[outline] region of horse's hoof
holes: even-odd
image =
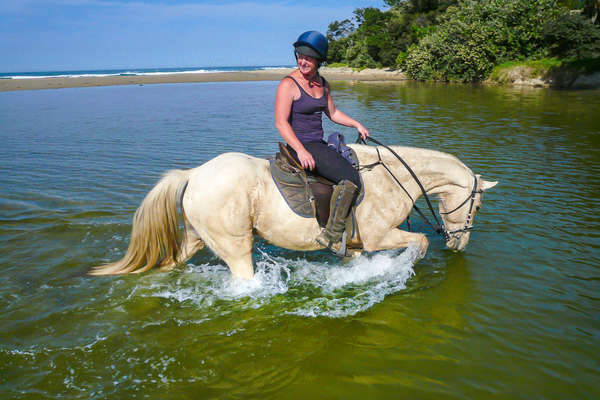
[[[360,250],[347,250],[346,253],[346,257],[350,259],[355,259],[359,258],[362,254],[362,251]]]

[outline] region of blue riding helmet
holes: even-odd
[[[317,31],[306,31],[299,36],[297,40],[293,45],[297,54],[303,54],[315,58],[321,62],[327,60],[328,44],[327,38],[324,35]]]

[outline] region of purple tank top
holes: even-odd
[[[288,121],[297,137],[301,143],[317,142],[323,140],[322,116],[322,112],[327,109],[326,81],[323,77],[323,87],[324,89],[322,98],[315,98],[306,93],[296,80],[290,76],[286,76],[294,81],[300,90],[300,98],[292,102],[291,112]]]

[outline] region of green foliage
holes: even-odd
[[[600,0],[383,0],[391,8],[385,11],[375,8],[361,8],[354,10],[354,20],[333,21],[329,26],[327,34],[330,41],[329,63],[343,62],[354,68],[401,67],[414,79],[472,82],[485,79],[496,65],[512,60],[520,61],[541,59],[549,57],[567,58],[600,57],[600,27],[592,21],[598,21],[597,12]],[[566,11],[565,5],[580,8],[583,16]],[[589,18],[589,7],[595,7],[597,17]]]
[[[600,72],[600,57],[592,58],[569,60],[563,61],[562,66],[566,67],[579,70],[583,70],[587,74],[591,74],[596,72]]]
[[[343,38],[336,41],[330,41],[329,45],[327,63],[329,64],[339,62],[346,62],[346,52],[349,46],[350,48],[352,41],[348,38]]]
[[[327,36],[328,40],[333,41],[341,39],[345,37],[354,32],[355,28],[351,20],[347,19],[341,21],[334,21],[330,23],[328,27]]]
[[[546,22],[544,26],[545,40],[549,48],[551,55],[563,58],[587,58],[600,57],[600,30],[588,19],[581,15],[566,12],[557,19]]]
[[[430,9],[435,4],[455,3],[456,0],[436,1],[432,0],[424,1],[422,5],[418,1],[391,0],[386,2],[392,9],[385,11],[375,8],[359,8],[354,11],[354,23],[348,20],[331,22],[327,34],[330,41],[330,48],[328,56],[328,62],[345,62],[357,68],[366,67],[370,68],[383,66],[394,67],[398,64],[399,54],[405,53],[409,47],[432,31],[438,14],[435,10],[426,13],[418,12],[413,10]],[[403,55],[400,60],[404,59]]]
[[[405,62],[407,73],[412,77],[418,79],[439,79],[449,81],[476,81],[484,79],[496,64],[511,59],[525,59],[531,57],[540,57],[545,54],[543,24],[555,18],[558,8],[556,0],[487,0],[477,1],[461,0],[457,7],[449,7],[440,24],[434,32],[421,40],[410,52]],[[424,60],[430,60],[427,66],[423,65]]]
[[[327,67],[332,68],[348,67],[348,65],[346,63],[336,62],[335,63],[327,64]]]
[[[398,53],[398,54],[395,61],[395,66],[398,67],[402,67],[407,57],[407,53],[402,51]]]
[[[404,7],[405,10],[411,13],[426,13],[438,10],[441,8],[446,8],[449,4],[456,3],[455,1],[431,0],[407,0],[403,1],[397,1],[395,5]]]

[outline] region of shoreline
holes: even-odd
[[[123,85],[137,85],[175,83],[220,82],[269,81],[278,81],[293,71],[296,68],[279,68],[275,69],[252,71],[213,72],[209,73],[182,73],[153,75],[103,76],[57,77],[9,79],[0,79],[0,92],[27,90],[58,89],[63,88],[89,87]],[[374,69],[366,69],[359,72],[348,68],[331,68],[323,67],[320,72],[329,80],[334,81],[403,81],[408,79],[402,72]]]
[[[156,75],[121,75],[99,76],[55,77],[34,78],[0,79],[0,92],[28,90],[36,90],[87,87],[179,83],[230,82],[265,81],[278,81],[292,72],[296,68],[277,68],[265,70],[198,73],[199,72],[181,73],[168,73]],[[561,89],[600,89],[600,72],[596,72],[589,75],[569,72],[550,76],[539,76],[526,68],[516,67],[506,71],[497,79],[489,78],[481,83],[485,85],[499,85],[504,86]],[[379,82],[390,82],[413,81],[406,74],[398,70],[376,69],[364,69],[359,71],[346,67],[321,67],[320,72],[328,81]]]

